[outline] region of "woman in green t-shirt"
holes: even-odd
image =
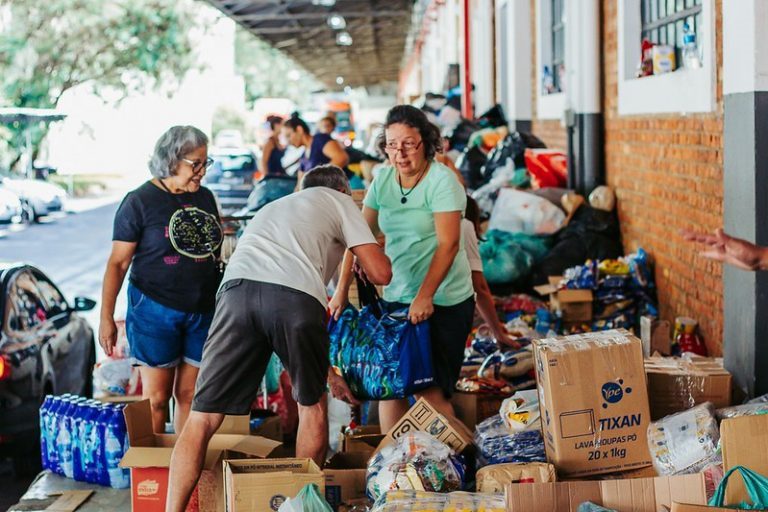
[[[414,323],[429,321],[430,326],[435,386],[418,393],[442,413],[453,415],[450,398],[459,375],[467,337],[471,329],[474,311],[474,295],[470,269],[461,238],[461,219],[466,206],[465,192],[452,171],[434,160],[442,144],[439,131],[420,109],[402,104],[389,111],[379,146],[387,155],[391,166],[385,168],[373,182],[365,198],[363,213],[374,234],[384,238],[386,254],[392,262],[393,278],[384,291],[384,298],[394,310],[409,305],[409,318]],[[382,431],[388,431],[408,410],[407,400],[380,401],[379,409]],[[351,257],[347,257],[335,296],[329,305],[335,316],[347,305],[347,293],[351,280]]]

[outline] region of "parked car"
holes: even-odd
[[[56,286],[43,272],[31,265],[20,263],[0,263],[0,457],[12,457],[18,467],[29,468],[30,463],[39,460],[39,408],[46,394],[61,394],[68,393],[91,397],[93,391],[92,374],[96,356],[93,330],[79,312],[93,309],[96,302],[87,298],[77,296],[71,306]]]
[[[62,187],[42,180],[20,178],[5,176],[0,176],[0,185],[15,193],[27,207],[34,220],[38,220],[42,217],[57,212],[63,211],[67,193]]]
[[[0,224],[5,224],[13,222],[21,222],[23,213],[22,202],[16,194],[2,186],[0,186]]]
[[[254,175],[257,171],[257,162],[256,155],[250,150],[246,148],[211,148],[209,155],[215,162],[206,174],[202,183],[214,192],[222,208],[222,212],[226,215],[245,206],[248,198],[253,188]]]

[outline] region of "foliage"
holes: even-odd
[[[193,67],[194,59],[190,35],[195,21],[193,0],[0,0],[0,104],[18,107],[54,108],[67,89],[87,83],[99,94],[117,95],[118,99],[131,92],[178,83],[180,77]],[[17,123],[10,127],[9,145],[18,152],[23,145],[25,127]],[[47,132],[47,125],[31,126],[33,147],[37,148]]]
[[[246,86],[246,101],[251,103],[260,98],[288,98],[301,107],[306,106],[311,97],[311,93],[323,87],[315,78],[282,52],[254,36],[239,26],[236,35],[236,71],[244,77]]]
[[[236,110],[229,107],[219,107],[215,112],[213,117],[212,136],[214,141],[221,130],[235,129],[239,131],[243,136],[245,143],[254,143],[252,130],[243,114]]]

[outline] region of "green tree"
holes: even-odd
[[[189,29],[194,28],[196,5],[190,0],[0,0],[0,105],[20,107],[55,108],[65,91],[82,84],[89,84],[97,94],[109,91],[110,97],[122,98],[131,92],[169,85],[174,86],[195,63]],[[25,127],[18,123],[9,127],[7,144],[15,154],[9,155],[10,164],[15,165],[19,160],[25,137]],[[31,125],[34,158],[47,131],[47,124]]]
[[[282,52],[238,26],[236,36],[236,46],[235,55],[237,72],[244,77],[246,89],[246,100],[250,103],[260,98],[289,98],[300,107],[308,106],[311,97],[311,93],[324,87],[315,78]]]

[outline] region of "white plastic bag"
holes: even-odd
[[[538,391],[534,389],[517,391],[513,396],[504,400],[501,405],[499,413],[504,421],[505,425],[511,430],[515,432],[536,428],[540,428],[540,417]]]
[[[500,189],[498,198],[494,206],[488,228],[490,230],[495,229],[512,233],[523,233],[531,235],[546,235],[555,233],[561,228],[565,220],[565,215],[563,211],[549,201],[536,195],[509,188]]]

